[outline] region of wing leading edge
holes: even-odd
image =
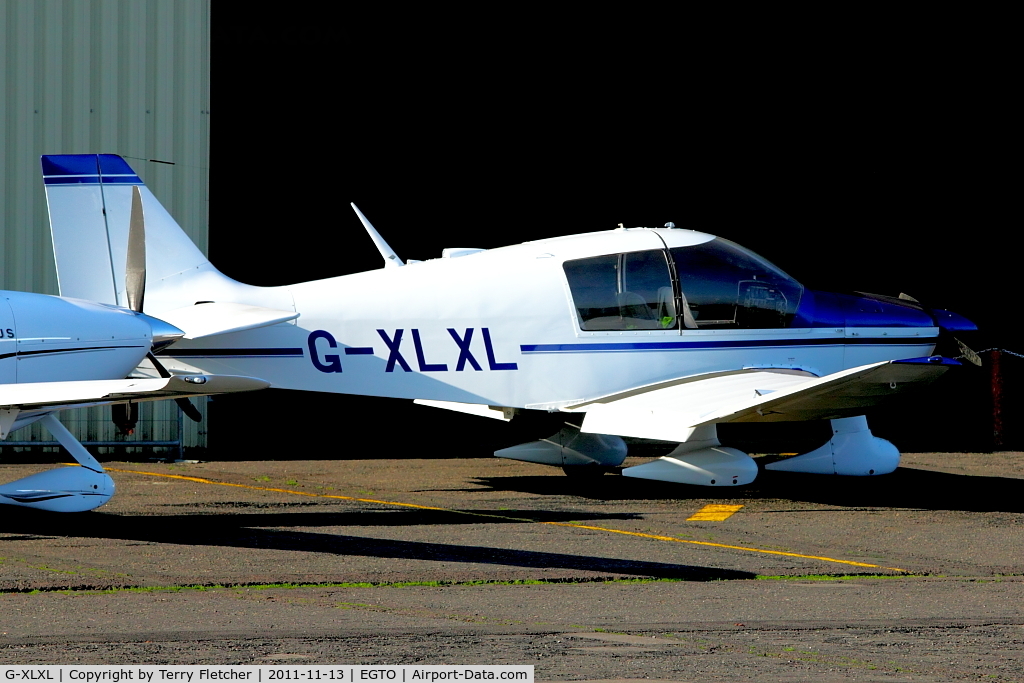
[[[269,387],[270,383],[258,378],[223,375],[177,375],[169,378],[78,381],[11,384],[0,386],[0,408],[27,411],[44,409],[48,411],[94,404],[101,404],[131,401],[145,401],[256,390]]]

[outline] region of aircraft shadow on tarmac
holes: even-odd
[[[506,524],[528,522],[598,522],[606,520],[642,520],[644,515],[637,513],[607,513],[580,511],[566,511],[494,509],[413,510],[405,509],[367,510],[332,512],[302,512],[301,523],[293,510],[320,505],[318,502],[303,502],[269,504],[263,503],[248,504],[231,502],[217,503],[190,503],[172,504],[165,507],[182,507],[191,510],[215,508],[235,508],[283,510],[288,512],[244,512],[230,513],[238,526],[276,527],[280,526],[329,527],[369,527],[486,524]],[[219,519],[220,514],[208,519]]]
[[[572,495],[602,501],[713,499],[743,500],[781,499],[847,507],[883,507],[986,512],[1024,512],[1024,479],[952,474],[902,467],[890,475],[871,477],[844,477],[761,471],[753,484],[740,487],[704,487],[658,482],[613,475],[586,480],[539,476],[477,478],[474,483],[499,491],[514,491],[550,496]]]
[[[578,554],[542,552],[481,546],[370,538],[347,535],[257,527],[308,527],[326,523],[324,515],[299,512],[267,515],[241,514],[150,516],[125,516],[97,513],[65,515],[26,510],[17,517],[0,521],[0,531],[36,538],[102,538],[151,543],[193,546],[212,546],[370,557],[450,563],[479,564],[538,569],[564,569],[634,577],[670,578],[697,581],[755,578],[753,573],[711,567],[600,557]],[[386,513],[414,517],[431,511]]]

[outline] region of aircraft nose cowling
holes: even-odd
[[[964,317],[954,312],[942,309],[932,309],[930,312],[935,320],[937,326],[944,330],[952,332],[960,332],[977,331],[978,328],[976,324]]]
[[[792,326],[824,327],[932,327],[936,325],[932,316],[917,303],[879,295],[854,295],[808,290],[804,294]]]

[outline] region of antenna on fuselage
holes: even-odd
[[[405,265],[404,263],[376,230],[354,203],[350,203],[353,209],[374,243],[383,258],[384,258],[386,267],[396,267]]]

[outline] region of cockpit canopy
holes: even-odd
[[[582,329],[589,331],[692,329],[761,329],[786,327],[791,323],[803,292],[803,286],[765,259],[727,240],[716,238],[702,244],[668,249],[620,253],[567,261],[563,264]]]

